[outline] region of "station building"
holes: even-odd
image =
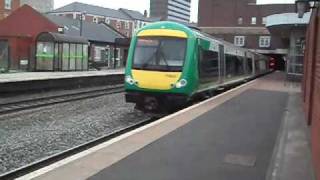
[[[287,65],[290,60],[291,59],[302,55],[305,39],[304,35],[308,21],[307,17],[302,21],[297,18],[297,14],[295,14],[295,4],[257,4],[256,0],[203,0],[199,2],[199,7],[198,26],[205,32],[235,44],[237,46],[247,48],[263,54],[268,55],[276,59],[276,67],[281,70],[290,69]],[[297,74],[301,77],[301,69],[303,68],[294,67],[292,74]]]
[[[44,15],[35,10],[28,5],[24,5],[15,11],[6,18],[0,21],[0,71],[28,71],[47,70],[45,69],[37,69],[36,66],[39,55],[37,50],[37,38],[42,32],[59,33],[69,37],[62,38],[66,40],[83,38],[87,39],[89,43],[88,52],[83,53],[88,55],[88,60],[92,67],[99,69],[103,67],[108,68],[118,68],[122,67],[126,58],[129,46],[129,42],[125,40],[127,39],[121,40],[126,37],[108,25],[101,23],[100,24],[85,22],[81,22],[78,20],[52,15]],[[70,51],[69,58],[77,56]],[[53,48],[49,46],[44,48],[48,51]],[[65,70],[67,69],[46,69],[49,70]],[[80,30],[82,30],[82,34],[80,38]],[[66,70],[77,70],[72,68]],[[82,68],[81,70],[86,70],[86,68]],[[73,46],[67,46],[72,48]]]
[[[310,127],[312,153],[315,171],[316,171],[316,179],[320,180],[320,35],[320,24],[319,20],[320,14],[320,8],[319,4],[316,4],[312,11],[311,16],[310,23],[307,30],[305,54],[304,61],[304,74],[302,86],[303,93],[302,94],[305,112],[306,112],[306,118]],[[307,14],[303,15],[306,16]]]

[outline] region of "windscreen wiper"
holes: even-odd
[[[146,68],[153,59],[154,56],[155,58],[158,51],[156,51],[156,52],[152,54],[148,60],[144,63],[142,65],[142,69]]]

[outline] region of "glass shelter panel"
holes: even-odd
[[[0,40],[0,73],[5,72],[7,72],[9,69],[9,43],[6,41]]]
[[[76,47],[77,48],[76,55],[76,70],[82,70],[83,58],[83,53],[82,55],[83,51],[83,47],[82,46],[84,45],[80,44],[77,44]]]
[[[83,62],[82,66],[83,64],[83,70],[88,70],[88,45],[86,44],[84,45],[83,46],[83,59],[82,64]]]
[[[39,70],[53,70],[54,52],[54,43],[52,42],[39,42],[38,41],[37,46],[36,59],[37,57],[36,65],[36,69]]]
[[[69,70],[69,45],[68,43],[64,43],[63,46],[63,53],[62,66],[62,70],[66,71]]]
[[[57,70],[59,70],[59,58],[60,60],[59,51],[59,45],[57,42],[54,46],[54,68],[55,72]]]
[[[73,71],[74,70],[76,69],[76,44],[70,44],[70,58],[69,62],[70,62],[69,70]]]

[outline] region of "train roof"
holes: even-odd
[[[139,30],[138,33],[144,30],[153,29],[166,29],[179,30],[184,32],[188,34],[189,37],[192,37],[205,39],[209,41],[211,40],[215,41],[219,43],[227,46],[234,49],[245,51],[253,53],[254,54],[261,55],[263,54],[259,54],[249,49],[244,48],[236,46],[233,44],[224,40],[213,36],[204,32],[203,32],[199,29],[188,27],[187,25],[171,21],[162,21],[158,22],[152,23],[144,27]]]

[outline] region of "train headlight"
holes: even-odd
[[[125,79],[126,82],[131,85],[137,84],[137,81],[135,80],[130,76],[126,76]]]
[[[187,80],[183,79],[180,80],[180,81],[176,83],[175,87],[178,88],[182,88],[186,86],[187,84]]]

